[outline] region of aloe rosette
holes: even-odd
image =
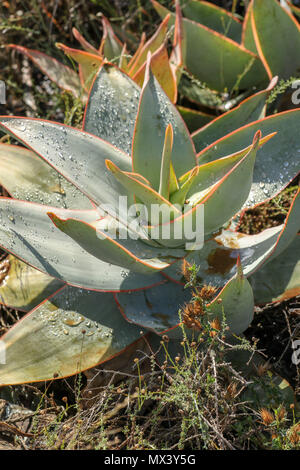
[[[99,364],[119,354],[144,335],[148,335],[148,341],[166,332],[175,341],[182,336],[178,310],[190,301],[192,294],[182,279],[182,259],[198,266],[198,283],[215,285],[219,290],[207,307],[207,315],[213,319],[224,315],[231,330],[239,335],[252,321],[254,302],[251,284],[259,283],[255,274],[259,267],[262,273],[283,255],[289,258],[288,273],[283,265],[284,279],[277,281],[276,292],[268,292],[268,281],[262,295],[271,300],[299,288],[299,272],[292,268],[298,261],[290,255],[298,246],[300,199],[297,191],[284,225],[250,236],[229,228],[230,220],[246,207],[260,203],[280,192],[299,172],[299,138],[297,134],[300,117],[300,109],[263,118],[268,89],[260,92],[244,102],[236,109],[217,119],[191,137],[180,115],[151,72],[151,56],[149,56],[142,91],[129,76],[112,64],[104,64],[95,78],[86,107],[82,130],[57,123],[34,118],[1,117],[1,128],[27,148],[5,144],[0,145],[0,181],[12,197],[0,197],[0,245],[10,254],[2,264],[0,293],[3,303],[29,312],[0,339],[6,348],[6,365],[0,365],[0,381],[2,385],[44,380],[71,375]],[[246,124],[235,131],[236,120]],[[159,213],[152,213],[152,207],[159,208]],[[197,229],[184,231],[185,226]]]

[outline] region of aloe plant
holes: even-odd
[[[237,91],[252,92],[253,88],[260,89],[275,75],[282,79],[286,79],[299,76],[300,58],[300,25],[293,15],[298,13],[298,9],[289,3],[290,8],[285,8],[276,0],[250,0],[244,19],[206,1],[192,0],[178,0],[184,16],[182,26],[182,42],[183,64],[191,75],[214,90],[231,93]],[[151,0],[159,15],[164,18],[171,13],[169,25],[175,24],[175,13],[170,12],[156,0]],[[183,91],[187,93],[193,101],[201,98],[201,90],[186,86]],[[195,49],[194,44],[202,44]]]
[[[291,256],[298,244],[300,195],[297,191],[284,224],[252,236],[239,233],[231,224],[245,207],[260,203],[280,192],[299,172],[299,128],[300,109],[263,118],[268,90],[259,92],[237,108],[217,119],[195,134],[193,141],[178,111],[151,72],[151,55],[148,55],[144,84],[141,90],[132,79],[113,64],[104,64],[95,78],[86,107],[82,130],[57,123],[33,118],[1,116],[0,128],[26,147],[4,144],[0,146],[0,181],[12,197],[0,197],[0,245],[11,255],[2,263],[0,294],[3,302],[12,307],[22,308],[29,312],[0,339],[6,347],[6,365],[0,365],[0,385],[44,380],[71,375],[99,364],[123,352],[143,335],[148,335],[148,342],[167,332],[174,341],[182,336],[178,310],[191,300],[193,295],[182,277],[182,262],[196,264],[199,283],[217,287],[215,296],[206,307],[208,319],[225,318],[232,332],[239,334],[246,329],[253,317],[254,299],[250,282],[255,286],[257,269],[270,269],[283,253],[289,258],[288,271],[277,283],[276,292],[268,292],[268,280],[260,286],[268,300],[283,295],[293,295],[299,287],[299,268],[293,269],[298,260]],[[234,131],[237,120],[247,123]]]

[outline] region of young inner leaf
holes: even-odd
[[[168,124],[165,133],[165,137],[161,163],[160,180],[159,190],[159,194],[166,199],[169,199],[170,187],[170,175],[171,161],[173,142],[173,129],[171,124]]]

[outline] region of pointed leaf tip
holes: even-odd
[[[237,278],[241,280],[244,278],[243,269],[241,262],[241,258],[240,255],[238,255],[237,260]]]

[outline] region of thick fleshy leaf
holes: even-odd
[[[272,228],[255,235],[246,235],[241,233],[229,231],[224,231],[214,239],[207,240],[201,250],[191,252],[185,259],[191,264],[195,264],[199,268],[197,276],[200,283],[212,284],[217,287],[221,287],[233,277],[236,273],[236,263],[239,256],[243,267],[244,275],[248,277],[258,270],[267,262],[271,262],[285,250],[294,239],[299,229],[300,211],[300,196],[298,192],[293,201],[288,216],[284,225]],[[174,282],[183,283],[182,266],[182,261],[178,261],[165,270],[164,274]]]
[[[167,36],[169,18],[167,14],[166,16],[155,33],[143,46],[139,51],[138,55],[135,55],[129,65],[129,75],[133,76],[145,62],[147,58],[147,55],[149,52],[153,54],[158,49],[165,43]]]
[[[251,23],[257,49],[262,60],[268,72],[270,78],[275,75],[279,75],[280,78],[287,79],[299,73],[300,63],[300,26],[292,15],[275,0],[254,0],[251,13]]]
[[[199,166],[199,171],[195,177],[189,194],[192,196],[194,194],[204,190],[208,188],[217,182],[222,178],[240,161],[244,158],[251,149],[251,145],[249,147],[229,156],[221,158],[205,164]],[[273,133],[260,139],[258,143],[258,148],[260,148],[273,137],[277,133]],[[180,184],[187,179],[190,173],[188,173],[180,178]]]
[[[210,28],[230,38],[239,43],[241,39],[242,25],[240,21],[233,15],[224,9],[205,1],[191,0],[181,0],[181,5],[182,11],[185,17]]]
[[[238,85],[238,89],[246,89],[251,87],[265,84],[268,77],[264,67],[259,57],[225,36],[201,24],[183,17],[183,28],[187,43],[185,64],[190,73],[210,87],[218,91],[231,90]],[[153,4],[160,16],[164,17],[170,12],[157,2],[153,0]],[[170,20],[170,24],[174,24],[176,15],[172,14]],[[201,47],[195,47],[194,44],[201,44]]]
[[[177,106],[177,110],[178,109],[186,124],[188,128],[191,133],[194,132],[210,122],[214,119],[214,116],[209,114],[192,109],[187,108],[182,106]]]
[[[171,213],[174,216],[181,214],[178,208],[174,207],[171,203],[148,185],[136,178],[134,178],[134,173],[129,173],[123,172],[111,162],[107,160],[106,164],[109,169],[115,177],[126,190],[130,193],[134,194],[136,198],[144,204],[148,216],[146,220],[151,221],[152,210],[153,206],[161,206],[162,210],[163,223],[165,221],[165,217],[169,222]]]
[[[258,131],[253,139],[253,143],[249,150],[240,158],[235,156],[232,160],[237,162],[221,177],[209,187],[191,195],[188,200],[188,205],[183,215],[176,218],[169,223],[148,227],[148,231],[153,238],[153,233],[157,230],[156,239],[160,244],[170,246],[179,246],[188,240],[190,245],[196,240],[200,229],[202,234],[207,235],[217,230],[239,211],[247,198],[251,187],[253,171],[256,155],[259,145],[260,134]],[[199,167],[195,167],[197,171],[193,174],[193,179],[196,180],[199,173]],[[226,169],[226,165],[218,169],[220,175]],[[165,235],[168,228],[168,237]],[[209,181],[210,173],[206,181]],[[196,249],[191,247],[185,249]],[[231,190],[235,187],[235,191]]]
[[[101,66],[103,62],[103,58],[101,56],[87,52],[65,46],[64,44],[58,43],[57,46],[60,49],[67,55],[73,59],[79,64],[80,68],[80,77],[82,85],[88,90],[92,83],[94,77],[98,70]]]
[[[50,80],[57,84],[59,87],[71,92],[78,97],[82,95],[82,88],[79,77],[76,72],[69,67],[63,64],[57,60],[45,54],[35,50],[30,49],[17,45],[10,45],[8,46],[22,53],[32,60],[34,64],[38,66],[42,72],[50,78]]]
[[[180,322],[179,309],[183,307],[185,303],[191,299],[191,293],[189,289],[186,289],[173,283],[168,282],[143,292],[136,292],[125,294],[120,293],[115,295],[116,300],[122,313],[129,322],[157,332],[162,333],[171,328],[173,328]]]
[[[298,130],[300,119],[300,109],[294,110],[273,115],[245,126],[216,141],[202,150],[202,144],[195,142],[197,151],[203,150],[199,153],[198,158],[199,164],[210,162],[236,152],[248,145],[254,134],[260,129],[264,136],[275,131],[277,134],[259,151],[254,170],[253,183],[251,191],[246,205],[251,206],[274,196],[280,192],[292,179],[296,177],[300,169],[300,145],[298,137]]]
[[[110,23],[106,17],[102,16],[103,36],[100,48],[100,52],[106,59],[111,60],[119,58],[121,54],[123,48],[123,44],[117,37],[114,32]]]
[[[249,278],[250,283],[253,289],[256,303],[261,304],[278,301],[282,301],[298,295],[300,295],[300,261],[296,254],[300,252],[300,236],[298,235],[290,245],[277,257],[264,266]]]
[[[250,2],[245,16],[243,24],[242,41],[242,45],[247,49],[253,52],[258,55],[259,55],[257,49],[253,32],[252,23],[252,8],[253,4],[254,3]]]
[[[25,200],[68,209],[92,209],[91,204],[87,197],[43,160],[34,153],[29,150],[19,146],[4,144],[0,144],[0,182],[10,194],[13,198]]]
[[[155,190],[159,190],[161,162],[161,157],[164,145],[165,131],[168,125],[172,123],[174,140],[173,141],[172,162],[177,177],[194,167],[196,163],[194,148],[187,129],[180,115],[177,110],[167,97],[150,70],[150,57],[149,57],[144,85],[141,96],[139,106],[139,110],[135,126],[132,152],[133,166],[133,171],[139,173],[148,179]]]
[[[9,256],[0,263],[0,302],[7,306],[21,310],[28,311],[36,306],[46,298],[58,290],[62,285],[62,283],[22,262],[10,254]]]
[[[169,199],[170,191],[171,168],[172,162],[173,136],[173,129],[170,123],[166,128],[164,144],[162,155],[160,174],[160,178],[159,193],[163,198]]]
[[[292,3],[293,2],[287,1],[287,3],[293,13],[299,18],[300,18],[300,8]]]
[[[1,338],[6,348],[6,364],[0,365],[0,386],[5,385],[48,380],[73,375],[107,360],[123,351],[128,346],[139,338],[141,328],[131,325],[122,318],[111,294],[98,293],[74,288],[66,287],[61,290],[23,318]]]
[[[234,278],[230,280],[214,300],[208,306],[209,317],[217,318],[222,322],[225,315],[226,323],[234,334],[239,334],[247,329],[253,318],[254,310],[254,301],[252,288],[248,281],[243,275],[242,268],[238,260],[238,271]]]
[[[259,132],[255,134],[252,145],[249,151],[242,160],[235,165],[220,181],[216,183],[211,192],[207,194],[201,202],[204,206],[204,229],[206,235],[215,231],[219,228],[235,214],[243,205],[247,199],[251,188],[253,177],[253,171],[261,133]],[[194,199],[197,195],[193,194]]]
[[[86,108],[83,129],[111,143],[130,155],[135,122],[138,110],[138,106],[140,94],[140,89],[127,75],[112,65],[105,64],[98,73],[91,89],[88,102]]]
[[[141,241],[123,237],[116,239],[110,236],[110,234],[98,228],[96,222],[92,225],[82,221],[70,218],[66,219],[61,219],[53,213],[47,213],[57,228],[70,237],[81,247],[89,253],[105,262],[120,266],[141,274],[150,274],[165,268],[170,264],[158,258],[161,250],[147,246]]]
[[[163,44],[158,50],[153,53],[151,63],[152,71],[162,88],[171,101],[175,103],[177,99],[177,90],[176,81],[172,71],[167,50],[165,45]],[[143,85],[146,67],[146,63],[144,63],[136,73],[131,78],[141,87]]]
[[[80,130],[58,123],[29,118],[0,117],[4,131],[9,133],[39,155],[98,205],[102,203],[118,208],[120,195],[126,195],[124,189],[116,180],[105,165],[105,158],[111,159],[121,170],[131,171],[131,160],[128,156],[107,142]]]
[[[175,79],[177,84],[180,82],[182,74],[182,69],[185,62],[186,52],[186,41],[183,33],[182,14],[180,6],[179,0],[175,0],[175,20],[173,40],[173,45],[170,57],[170,62]]]
[[[104,291],[134,290],[148,287],[161,282],[162,278],[159,273],[145,276],[133,272],[121,267],[104,262],[89,253],[70,237],[59,230],[54,226],[47,213],[54,212],[63,219],[74,218],[90,223],[99,218],[97,211],[75,211],[53,208],[41,205],[11,199],[1,198],[0,203],[0,245],[6,250],[37,269],[53,277],[73,285],[95,290]]]
[[[73,27],[72,30],[73,35],[75,38],[81,45],[85,51],[94,54],[99,54],[99,53],[96,48],[85,39],[75,27]]]
[[[204,148],[231,132],[236,130],[249,123],[256,121],[265,117],[265,113],[266,101],[270,92],[275,86],[277,82],[277,76],[271,82],[267,89],[259,92],[246,99],[235,108],[222,115],[195,132],[193,133],[192,137],[197,150]]]

